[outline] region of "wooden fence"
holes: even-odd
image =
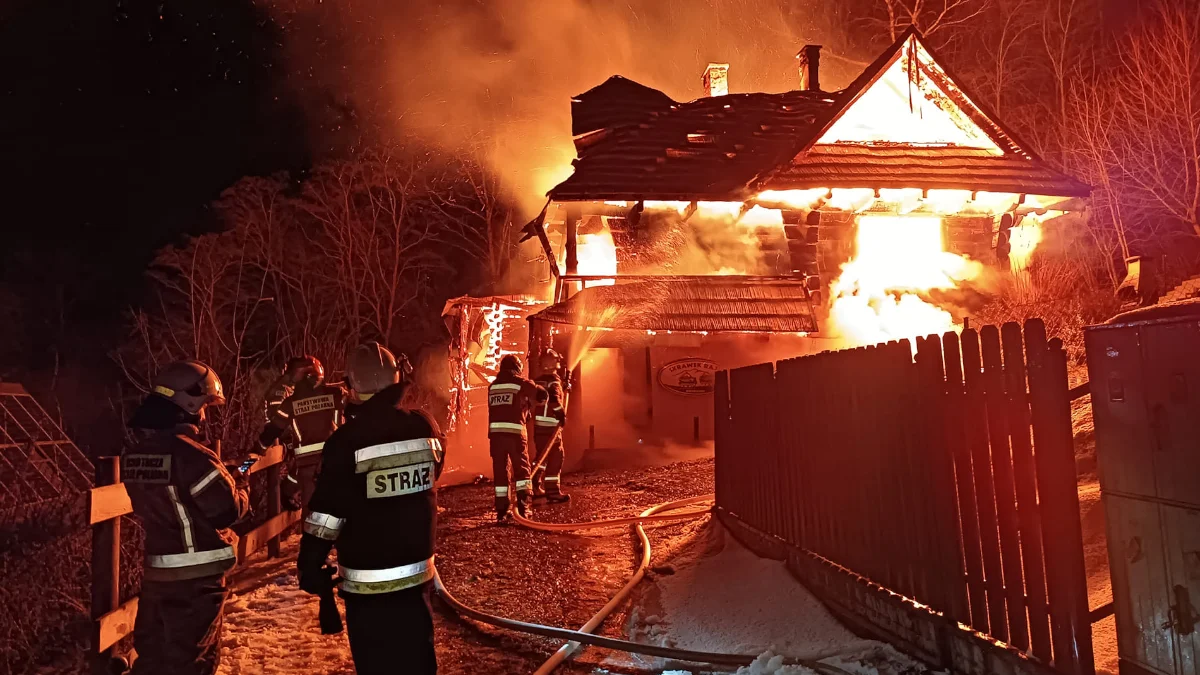
[[[765,535],[820,557],[1024,652],[1068,675],[1090,675],[1094,672],[1067,382],[1066,355],[1059,340],[1047,340],[1044,323],[1030,319],[1023,328],[1015,323],[919,339],[915,361],[909,341],[809,356],[719,373],[717,389],[716,486],[718,507]]]
[[[119,457],[102,458],[97,466],[96,487],[90,491],[89,516],[92,529],[92,554],[91,609],[94,622],[92,671],[97,674],[108,673],[112,647],[123,638],[132,634],[137,613],[138,597],[132,598],[121,604],[119,585],[121,564],[120,547],[120,517],[132,513],[129,495],[120,480]],[[265,546],[270,557],[279,556],[279,535],[300,520],[300,512],[281,511],[280,479],[284,452],[282,446],[273,446],[250,469],[251,475],[266,470],[267,521],[239,538],[237,554],[239,562]]]

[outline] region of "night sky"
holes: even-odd
[[[156,250],[188,234],[198,234],[214,227],[208,204],[241,176],[303,171],[310,163],[308,123],[291,93],[279,29],[247,1],[13,0],[0,4],[0,141],[5,169],[0,260],[0,377],[19,379],[46,401],[51,390],[68,409],[77,400],[110,396],[119,376],[108,355],[123,335],[122,312],[139,301],[146,269]],[[85,425],[103,411],[96,410],[71,426]]]
[[[136,300],[152,252],[184,235],[213,227],[206,205],[241,176],[303,170],[309,163],[305,122],[299,107],[289,96],[280,35],[275,25],[247,2],[155,2],[100,0],[34,0],[0,11],[0,96],[0,140],[8,176],[4,181],[4,242],[0,249],[0,281],[21,299],[30,359],[20,369],[43,367],[66,322],[74,333],[85,326],[98,332],[93,341],[105,341],[121,324],[111,318]],[[15,364],[0,364],[12,373]]]

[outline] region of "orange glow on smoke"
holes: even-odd
[[[856,344],[871,344],[884,341],[947,332],[957,327],[952,314],[926,300],[925,293],[933,289],[948,290],[958,287],[961,282],[976,278],[982,272],[982,265],[965,257],[947,252],[944,247],[941,218],[929,216],[884,216],[871,215],[858,217],[855,257],[842,267],[841,275],[832,283],[830,320],[843,337]]]

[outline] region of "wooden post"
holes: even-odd
[[[100,637],[100,618],[118,608],[120,597],[120,516],[97,523],[92,526],[92,540],[91,617],[93,621],[93,645],[92,672],[97,675],[105,675],[110,671],[111,649],[99,651]],[[120,483],[120,457],[101,457],[96,462],[95,486],[99,486]]]
[[[283,465],[279,463],[267,468],[267,515],[269,521],[281,512],[281,470]],[[267,541],[268,558],[277,558],[280,554],[280,535],[276,534]]]
[[[589,441],[588,445],[589,451],[595,450],[595,426],[590,424],[589,429]]]
[[[700,419],[698,416],[694,416],[693,421],[693,438],[695,446],[700,444]]]
[[[567,205],[565,225],[566,275],[575,275],[579,274],[578,263],[578,255],[577,236],[579,223],[581,216],[581,211],[579,206],[575,204]],[[573,294],[575,282],[566,284],[566,293],[567,297]]]

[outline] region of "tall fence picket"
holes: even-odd
[[[987,601],[980,541],[980,531],[977,511],[972,456],[968,440],[967,403],[959,336],[950,332],[944,339],[947,401],[946,438],[954,464],[962,542],[970,611],[970,624],[986,633],[990,624],[987,611]]]
[[[1015,323],[917,340],[916,357],[908,340],[719,372],[716,383],[716,489],[718,506],[750,527],[828,560],[1032,655],[1067,675],[1093,675],[1082,544],[1072,453],[1065,355],[1058,341],[1047,341],[1041,321],[1029,321],[1023,329]]]
[[[1022,336],[1020,326],[1014,322],[1002,326],[1002,346],[1007,390],[1009,394],[1009,425],[1025,587],[1025,595],[1032,653],[1047,662],[1051,660],[1050,630],[1047,607],[1040,518],[1038,513],[1036,475],[1032,452],[1029,401],[1027,390]]]
[[[1009,635],[1009,642],[1023,650],[1029,649],[1028,627],[1025,618],[1024,586],[1020,549],[1020,535],[1007,420],[1008,410],[999,331],[995,326],[985,326],[980,333],[984,367],[989,434],[998,522]]]

